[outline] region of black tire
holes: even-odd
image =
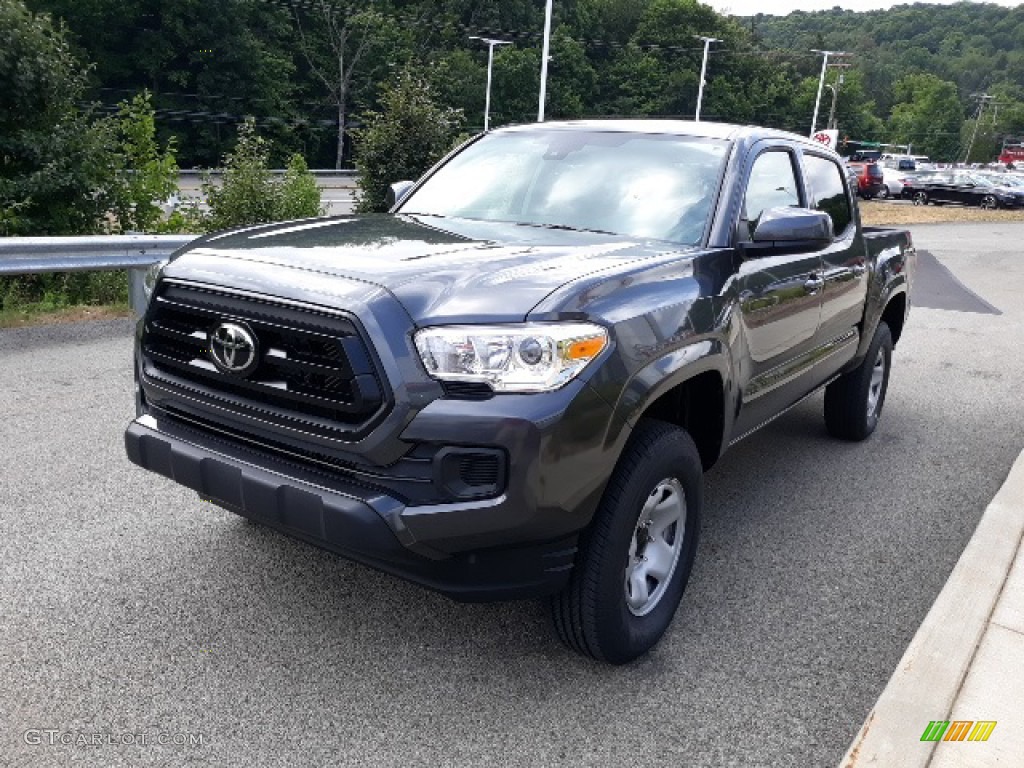
[[[991,195],[985,195],[980,202],[980,207],[983,209],[994,210],[998,208],[998,201],[995,196]]]
[[[878,198],[882,200],[889,199],[890,195],[889,190],[887,186],[883,186],[878,193]]]
[[[859,441],[866,439],[875,430],[884,404],[891,367],[893,344],[891,333],[885,321],[879,323],[865,357],[859,366],[834,381],[825,388],[824,413],[827,430],[833,436],[844,440]],[[881,371],[880,378],[877,372],[880,365]]]
[[[918,191],[914,193],[912,198],[915,205],[927,205],[929,201],[929,198],[927,193],[923,191]]]
[[[576,564],[567,587],[551,599],[551,614],[558,636],[571,650],[613,664],[627,663],[647,652],[659,641],[671,623],[688,580],[696,552],[702,504],[703,469],[697,449],[687,431],[662,421],[644,419],[636,426],[613,473],[590,527],[581,535]],[[636,592],[626,574],[647,567],[645,552],[660,545],[678,549],[667,576],[649,593],[649,606],[630,607]],[[682,522],[650,537],[651,526],[639,525],[660,493],[670,493],[661,500],[673,503],[684,498]],[[650,588],[645,574],[642,582],[644,591]]]

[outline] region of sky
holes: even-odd
[[[740,16],[746,16],[762,13],[777,15],[785,15],[795,10],[812,11],[829,10],[837,5],[846,10],[863,11],[887,8],[897,5],[910,4],[909,0],[768,0],[701,0],[721,12],[725,12]],[[1022,0],[986,0],[993,3],[1007,7],[1014,7],[1022,4]],[[929,0],[930,3],[951,4],[956,0]]]

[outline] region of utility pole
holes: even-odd
[[[546,4],[541,69],[541,76],[537,122],[544,122],[547,79],[549,55],[553,0],[547,0]]]
[[[833,96],[830,112],[826,128],[831,130],[837,128],[835,116],[837,105],[838,95],[841,88],[845,81],[845,75],[841,70],[851,65],[842,63],[838,63],[831,65],[835,68],[841,69],[834,86],[825,85],[832,90]]]
[[[974,124],[970,141],[966,152],[964,156],[963,162],[967,163],[975,141],[979,125],[986,103],[993,101],[995,97],[987,94],[971,94],[978,102],[978,107],[975,115]]]
[[[512,45],[511,41],[507,41],[475,36],[470,36],[470,39],[480,40],[488,45],[488,57],[487,80],[485,101],[484,128],[485,133],[489,130],[489,116],[494,48],[500,45]]]
[[[693,35],[704,42],[704,47],[698,94],[695,117],[695,122],[699,122],[700,118],[702,102],[710,44],[716,42],[721,42],[721,39],[697,35]]]
[[[844,52],[840,51],[830,51],[826,50],[812,49],[813,52],[823,54],[823,60],[820,74],[819,81],[811,127],[810,136],[813,137],[815,133],[817,120],[820,104],[821,94],[823,89],[825,77],[828,65],[828,60],[830,56],[843,56],[848,55]]]

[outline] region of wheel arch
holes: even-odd
[[[903,330],[907,314],[907,295],[905,291],[899,291],[890,296],[880,316],[879,321],[887,324],[891,333],[894,346],[898,342]]]
[[[630,380],[616,409],[621,420],[633,426],[642,418],[652,418],[681,427],[689,433],[697,447],[705,471],[717,461],[727,444],[726,437],[735,413],[726,405],[733,392],[731,368],[721,342],[706,340],[677,350],[649,364]]]

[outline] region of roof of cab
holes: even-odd
[[[583,120],[557,121],[524,124],[495,129],[493,133],[528,131],[542,129],[567,130],[582,130],[676,135],[727,140],[771,138],[782,138],[812,144],[818,143],[806,137],[780,130],[754,126],[701,121],[702,122],[666,119],[587,119]]]

